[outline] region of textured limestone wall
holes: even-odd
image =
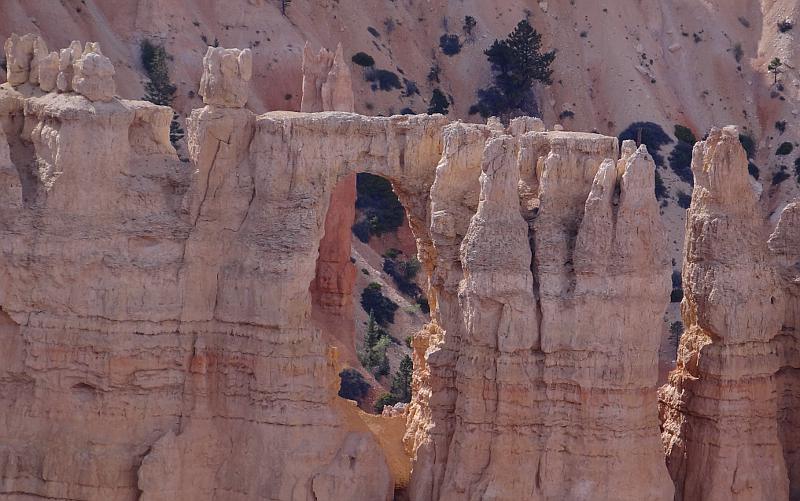
[[[496,123],[483,126],[452,124],[444,129],[444,150],[432,191],[431,235],[433,243],[431,285],[436,325],[415,336],[415,396],[411,406],[406,444],[417,453],[410,491],[411,499],[670,499],[673,493],[658,443],[658,424],[655,405],[658,323],[668,300],[669,278],[657,203],[653,194],[653,163],[646,151],[626,142],[617,162],[617,140],[597,135],[544,131],[538,122],[521,119],[505,130]]]
[[[797,391],[800,387],[797,335],[798,322],[797,272],[800,259],[797,244],[800,240],[796,202],[784,208],[774,229],[759,204],[759,193],[747,172],[747,160],[734,127],[712,130],[706,140],[695,145],[692,166],[696,182],[688,215],[683,274],[684,298],[681,307],[685,330],[680,343],[677,366],[660,392],[663,434],[669,468],[676,485],[676,499],[743,500],[768,499],[795,499],[800,493],[800,474],[798,470]]]

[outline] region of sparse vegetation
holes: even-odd
[[[432,114],[439,113],[445,115],[449,114],[449,107],[450,103],[445,95],[439,88],[435,88],[432,93],[431,99],[427,113]]]
[[[365,80],[373,83],[372,90],[390,91],[396,89],[402,89],[403,87],[397,74],[387,70],[372,67],[368,67],[365,73]]]
[[[674,353],[673,357],[677,356],[677,350],[684,328],[684,327],[681,321],[675,321],[670,324],[670,335],[669,337],[670,345],[674,347]]]
[[[462,45],[458,36],[453,34],[445,34],[440,37],[439,46],[443,53],[448,56],[453,56],[459,53],[462,47]]]
[[[384,329],[377,325],[373,312],[370,313],[364,338],[364,344],[363,348],[358,355],[363,366],[377,377],[389,374],[389,362],[386,354],[386,350],[391,341],[389,335]]]
[[[748,28],[750,27],[750,23],[749,20],[744,17],[740,17],[742,16],[738,17],[738,21],[745,27]]]
[[[742,57],[743,59],[744,52],[741,43],[737,42],[733,47],[732,51],[735,59],[737,63],[741,62]]]
[[[380,38],[380,34],[376,29],[372,27],[368,27],[367,30],[372,36],[376,38]]]
[[[569,110],[563,110],[559,115],[559,120],[563,120],[569,118],[574,118],[575,114],[573,111]]]
[[[686,209],[690,208],[691,200],[691,196],[680,190],[677,194],[677,203],[681,208]]]
[[[358,52],[351,57],[352,62],[360,66],[366,67],[370,67],[374,66],[375,62],[374,58],[368,54],[364,52]]]
[[[634,122],[619,134],[618,138],[621,142],[625,140],[635,140],[637,145],[646,144],[649,153],[658,167],[663,165],[664,159],[660,152],[661,147],[674,141],[667,135],[659,125],[652,122]]]
[[[768,67],[768,71],[774,74],[774,84],[778,84],[777,83],[778,74],[782,72],[781,68],[783,65],[782,61],[777,57],[770,61]]]
[[[783,156],[788,155],[793,151],[794,147],[792,143],[790,142],[784,142],[780,144],[775,153],[776,155]]]
[[[462,28],[462,31],[465,37],[465,40],[470,43],[474,43],[475,37],[474,30],[477,24],[477,22],[475,18],[469,15],[465,16]]]
[[[360,210],[361,216],[353,227],[353,232],[362,242],[367,243],[372,235],[378,236],[396,230],[402,223],[404,219],[404,209],[393,190],[389,181],[382,177],[364,173],[358,173],[356,182],[357,190],[356,208]]]
[[[390,323],[394,323],[394,315],[399,306],[390,299],[386,297],[382,294],[382,286],[376,282],[372,282],[362,291],[360,303],[365,312],[369,312],[376,322],[381,326],[385,326]]]
[[[400,260],[396,258],[385,257],[383,265],[383,271],[387,273],[393,280],[401,293],[414,298],[418,297],[422,292],[420,288],[414,280],[421,267],[420,262],[414,257],[408,260]]]
[[[799,157],[795,159],[794,163],[795,177],[798,183],[800,183],[800,157]]]
[[[776,130],[777,130],[782,134],[785,132],[786,128],[786,121],[776,121],[774,125]]]
[[[527,20],[522,20],[505,40],[495,40],[491,47],[484,52],[490,62],[493,75],[493,83],[490,87],[477,90],[478,102],[470,108],[469,114],[479,113],[482,117],[499,116],[505,121],[516,115],[537,115],[537,108],[532,86],[535,81],[550,85],[552,72],[551,65],[555,59],[555,51],[542,52],[541,36],[530,24]]]
[[[375,402],[374,407],[375,412],[380,413],[382,412],[384,407],[388,405],[388,406],[392,406],[398,402],[395,396],[387,392],[381,395]]]
[[[748,162],[748,173],[756,180],[758,180],[760,176],[760,171],[758,167],[752,162]]]
[[[664,183],[658,170],[655,170],[655,195],[658,201],[666,201],[669,197],[669,192]]]
[[[398,402],[403,402],[408,403],[411,399],[411,387],[413,367],[412,359],[406,354],[401,361],[398,369],[393,378],[391,389],[391,393],[397,398]]]
[[[403,81],[405,88],[403,95],[405,97],[410,97],[414,95],[414,94],[418,95],[420,94],[419,89],[416,82],[404,78]]]
[[[791,176],[786,172],[786,166],[780,166],[778,171],[776,171],[773,175],[771,182],[772,185],[775,186],[781,183]]]
[[[785,19],[778,22],[777,23],[777,27],[779,32],[784,33],[789,31],[793,29],[793,21],[789,19]]]
[[[440,73],[441,69],[437,64],[431,65],[431,67],[427,76],[428,81],[432,83],[435,82],[440,84]]]
[[[340,397],[352,400],[361,401],[367,394],[371,386],[364,378],[362,374],[356,370],[351,368],[342,370],[339,374],[340,380],[340,389],[338,393]]]
[[[169,57],[163,45],[156,45],[145,38],[140,44],[140,60],[149,80],[145,85],[145,95],[143,99],[158,105],[172,107],[177,87],[171,83],[167,61]],[[173,115],[170,125],[170,140],[174,147],[184,136],[184,131],[180,125],[177,114],[173,110]]]
[[[678,270],[673,270],[671,279],[672,281],[672,291],[670,297],[670,301],[673,303],[677,303],[681,301],[683,297],[682,280],[681,274]]]
[[[682,180],[693,185],[693,175],[691,171],[691,163],[693,146],[697,141],[695,136],[689,128],[681,125],[676,124],[674,128],[674,132],[677,142],[675,146],[668,156],[668,162],[670,167],[677,176]]]

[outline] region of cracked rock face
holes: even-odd
[[[676,487],[676,499],[737,499],[795,499],[800,493],[800,438],[797,427],[800,356],[797,349],[798,310],[797,281],[800,235],[796,202],[786,206],[775,229],[771,231],[747,172],[747,159],[734,127],[712,130],[706,140],[695,145],[692,163],[695,185],[687,218],[683,273],[684,297],[681,308],[685,330],[680,342],[676,369],[670,374],[669,383],[660,390],[660,410],[668,465]]]

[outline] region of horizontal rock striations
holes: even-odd
[[[797,271],[800,260],[797,245],[800,240],[796,204],[787,205],[772,235],[746,167],[748,162],[734,127],[712,130],[706,140],[695,145],[692,162],[695,184],[687,219],[683,274],[684,296],[681,308],[685,329],[679,346],[677,366],[660,392],[663,434],[669,468],[676,487],[676,499],[701,499],[710,500],[795,499],[800,493],[800,465],[797,458],[800,439],[796,431],[800,364],[797,341]]]

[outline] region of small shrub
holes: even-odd
[[[394,30],[396,26],[394,20],[390,18],[386,18],[383,22],[385,29],[388,34],[391,34]]]
[[[777,130],[782,134],[785,132],[786,128],[786,121],[776,121],[774,125],[776,130]]]
[[[385,258],[383,265],[383,269],[393,280],[401,293],[413,298],[418,297],[422,292],[420,288],[414,280],[420,268],[420,262],[415,258],[405,261],[401,261],[390,258]]]
[[[361,271],[364,275],[369,275],[369,270],[365,268],[362,268]]]
[[[434,114],[439,113],[445,115],[449,114],[449,107],[450,103],[445,95],[439,88],[435,88],[432,93],[429,107],[426,114]]]
[[[371,235],[371,223],[367,220],[362,220],[355,223],[351,228],[353,233],[360,241],[364,243],[368,243]]]
[[[744,27],[748,28],[750,27],[750,23],[748,19],[745,18],[740,16],[739,18],[738,16],[738,20]]]
[[[690,184],[693,184],[693,174],[691,170],[691,166],[693,146],[685,141],[678,141],[674,148],[670,153],[668,159],[669,166],[680,179]]]
[[[378,89],[385,91],[390,91],[396,89],[402,89],[402,85],[398,76],[398,75],[390,71],[382,69],[377,69],[370,67],[365,74],[365,80],[369,82],[374,82],[375,85],[373,90]]]
[[[674,125],[674,134],[677,139],[686,143],[693,145],[698,141],[692,131],[688,127],[678,124]]]
[[[405,107],[400,110],[400,114],[403,115],[412,115],[416,114],[414,110],[412,108],[408,107]]]
[[[384,407],[388,405],[388,406],[392,406],[398,402],[396,397],[389,393],[384,393],[377,399],[374,405],[374,410],[378,413],[382,413]]]
[[[368,27],[367,30],[372,36],[376,38],[380,38],[380,34],[376,29],[372,27]]]
[[[403,222],[405,215],[404,209],[393,190],[390,182],[384,178],[366,173],[359,173],[357,177],[356,186],[357,191],[356,208],[360,210],[363,219],[356,223],[353,230],[357,237],[363,242],[368,242],[370,235],[380,236],[385,233],[395,231]],[[366,241],[361,237],[364,231],[362,223],[366,223]]]
[[[427,298],[423,296],[419,296],[416,300],[417,304],[419,305],[420,309],[423,313],[428,314],[430,313],[430,308],[429,303]]]
[[[785,170],[785,166],[781,166],[780,170],[775,173],[772,178],[771,183],[774,186],[778,185],[790,177],[788,173]]]
[[[420,93],[416,82],[403,78],[403,82],[406,90],[402,93],[404,97],[410,97],[415,94],[419,95]]]
[[[748,162],[748,173],[756,180],[758,180],[760,175],[760,171],[758,167],[752,162]]]
[[[783,142],[778,148],[775,153],[777,155],[783,156],[788,155],[792,152],[794,147],[792,143],[788,142]]]
[[[680,190],[677,194],[677,203],[681,208],[686,209],[690,208],[691,200],[691,196]]]
[[[800,183],[800,157],[797,157],[794,162],[795,176],[798,182]]]
[[[745,150],[747,155],[747,158],[751,159],[755,157],[756,147],[754,139],[748,133],[747,135],[743,134],[739,134],[739,139],[741,144]]]
[[[779,32],[784,33],[789,31],[792,30],[793,26],[793,22],[789,19],[785,19],[777,23],[777,27]]]
[[[639,144],[645,144],[656,165],[662,166],[664,161],[663,156],[659,153],[661,146],[674,142],[663,130],[658,124],[651,122],[634,122],[619,134],[618,138],[621,143],[624,140],[634,140]]]
[[[734,57],[738,64],[741,60],[744,54],[741,44],[737,42],[734,46],[733,49],[733,53]]]
[[[462,45],[458,36],[453,34],[445,34],[440,37],[439,46],[443,53],[448,56],[452,56],[458,54],[462,47]]]
[[[681,321],[675,321],[670,324],[670,332],[669,341],[674,350],[673,357],[677,356],[677,351],[678,347],[684,328],[684,327]]]
[[[367,394],[371,386],[364,378],[361,373],[354,369],[350,368],[341,371],[339,374],[340,380],[340,388],[338,395],[343,398],[359,401],[363,399]]]
[[[573,111],[569,110],[563,110],[559,115],[559,120],[563,120],[569,118],[574,118],[575,114]]]
[[[432,83],[435,82],[440,84],[440,73],[441,69],[437,64],[431,65],[431,67],[427,76],[428,81]]]
[[[677,270],[673,270],[671,277],[672,289],[671,298],[671,302],[680,302],[683,294],[682,289],[682,280],[681,273]]]
[[[468,14],[464,19],[462,30],[464,34],[466,39],[470,40],[474,40],[474,28],[476,27],[477,23],[476,19]]]
[[[396,397],[398,402],[403,402],[407,403],[411,401],[412,392],[411,388],[413,365],[411,358],[406,354],[401,361],[399,367],[394,376],[391,387],[391,394]]]
[[[368,54],[364,52],[358,52],[351,57],[352,62],[360,66],[366,67],[370,67],[374,66],[375,62],[374,58]]]
[[[658,201],[669,199],[669,192],[664,183],[658,171],[659,170],[655,170],[655,195]]]
[[[382,287],[377,283],[373,282],[362,291],[360,304],[365,311],[369,312],[374,316],[375,322],[382,326],[386,326],[390,323],[394,323],[394,315],[399,306],[390,299],[384,296],[381,291]]]

